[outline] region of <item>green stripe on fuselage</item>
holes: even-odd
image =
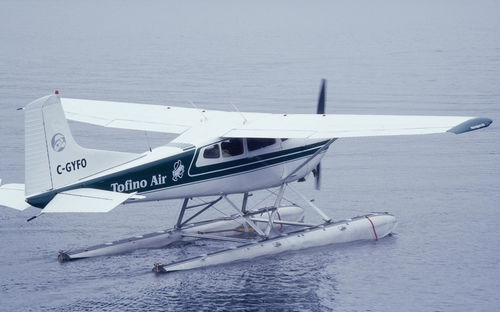
[[[191,183],[196,183],[206,180],[242,173],[293,160],[311,155],[328,141],[324,141],[295,148],[273,152],[256,156],[199,167],[195,165],[201,149],[187,151],[149,163],[141,165],[91,180],[55,190],[29,198],[27,202],[36,207],[45,207],[48,203],[57,193],[78,188],[92,188],[104,190],[129,193],[134,192],[142,193],[156,191]]]

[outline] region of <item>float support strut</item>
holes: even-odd
[[[179,229],[181,228],[183,224],[182,225],[182,220],[189,201],[189,198],[185,198],[183,202],[183,204],[180,212],[179,215],[175,228]]]
[[[325,222],[331,222],[332,220],[332,218],[330,217],[325,213],[318,207],[309,200],[301,193],[292,187],[293,186],[288,185],[291,190],[303,199],[304,202],[306,203],[318,213]]]

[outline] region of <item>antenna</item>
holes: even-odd
[[[231,102],[230,103],[236,111],[240,114],[243,119],[243,124],[246,124],[247,120],[241,111]]]
[[[193,101],[189,101],[189,102],[193,107],[199,111],[205,121],[209,120],[208,119],[205,115],[204,113],[207,111],[203,110],[205,109],[201,110],[195,105]],[[204,120],[200,120],[201,122]]]
[[[147,144],[149,148],[150,152],[152,152],[152,149],[150,144],[148,134],[147,136],[147,131],[144,132],[145,135]]]

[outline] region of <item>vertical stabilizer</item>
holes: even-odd
[[[131,160],[137,158],[136,154],[89,149],[83,148],[76,143],[72,136],[58,95],[50,95],[36,100],[28,105],[25,109],[25,193],[26,197],[62,187],[77,182],[82,179],[96,173]]]

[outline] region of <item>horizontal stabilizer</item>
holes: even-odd
[[[101,213],[108,212],[129,199],[139,199],[144,198],[144,196],[136,195],[136,193],[121,193],[101,190],[88,188],[81,188],[58,193],[43,210],[42,213],[86,212]]]
[[[18,210],[24,210],[31,207],[25,200],[25,188],[24,184],[6,184],[0,186],[0,206],[4,206]]]

